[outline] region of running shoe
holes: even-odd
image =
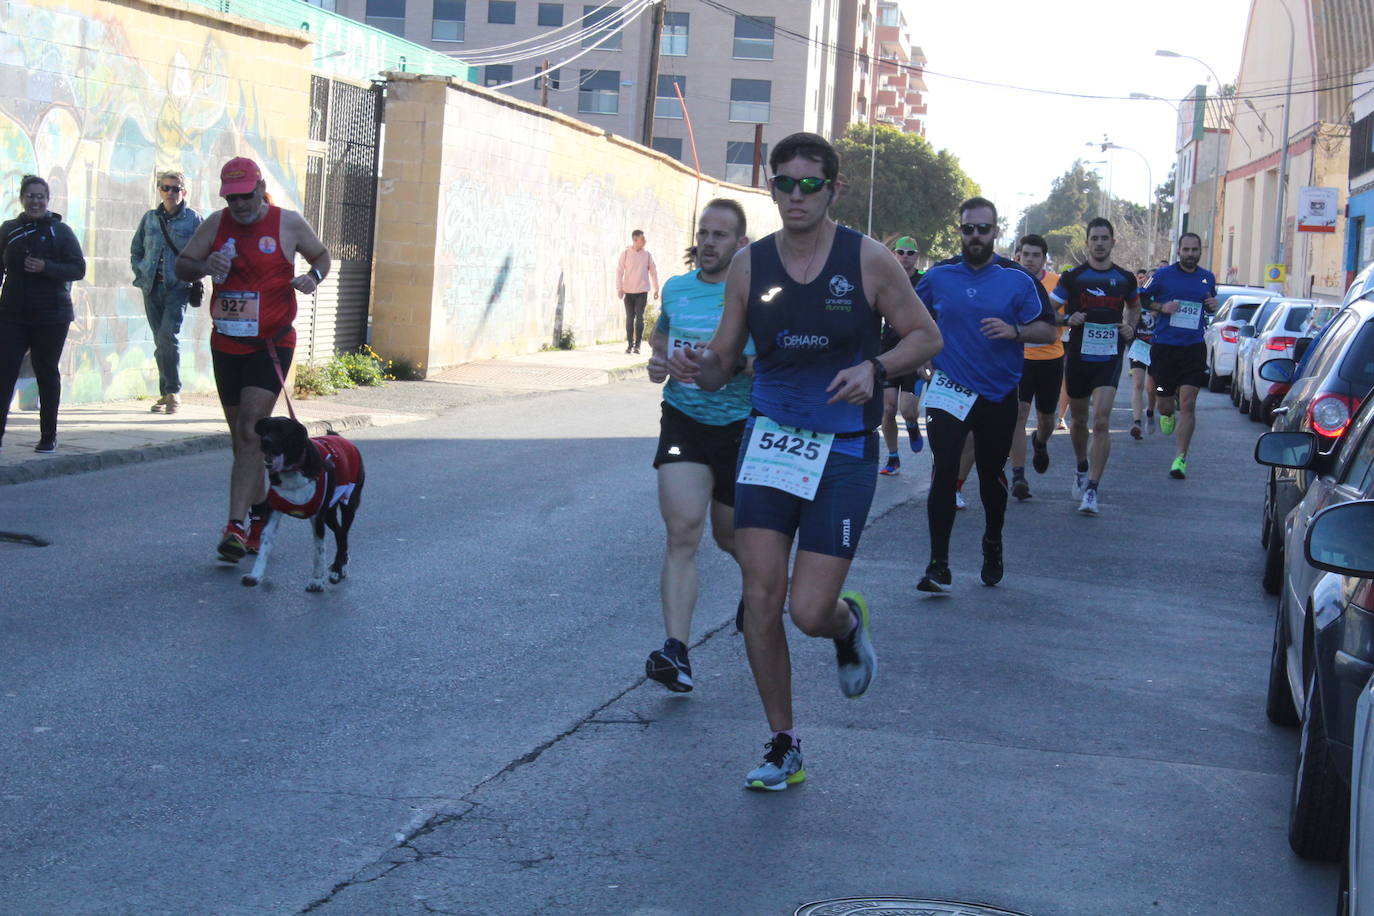
[[[955,496],[955,506],[956,510],[967,510],[967,503],[961,491],[956,491]]]
[[[670,637],[661,648],[650,653],[645,668],[646,676],[651,679],[660,683],[671,691],[680,693],[691,692],[693,685],[687,647],[681,642]]]
[[[217,547],[218,557],[221,561],[229,563],[237,563],[247,552],[246,546],[247,534],[242,524],[236,521],[230,521],[225,527],[222,534],[222,538]]]
[[[743,622],[745,607],[745,603],[743,597],[741,597],[738,604],[735,620],[735,627],[737,633],[743,633]]]
[[[1147,412],[1145,425],[1147,434],[1152,435],[1156,432],[1157,425],[1155,416],[1152,412]]]
[[[799,740],[794,744],[790,736],[785,733],[777,733],[765,745],[766,751],[762,764],[749,772],[746,777],[745,788],[763,791],[782,791],[807,779]]]
[[[168,394],[165,399],[165,413],[170,415],[178,412],[180,405],[179,394]]]
[[[983,555],[983,563],[981,571],[981,578],[984,585],[989,587],[997,585],[1002,579],[1004,574],[1002,542],[989,540],[985,536],[982,541]]]
[[[952,574],[946,561],[931,561],[928,565],[922,578],[917,585],[918,591],[936,594],[947,594],[952,591]]]
[[[1027,481],[1024,477],[1014,477],[1011,484],[1010,492],[1012,496],[1019,500],[1025,500],[1031,498],[1032,494]]]
[[[1130,434],[1132,438],[1138,441],[1143,439],[1143,434],[1142,425],[1140,420],[1135,420],[1130,429]]]
[[[1082,514],[1095,516],[1100,514],[1099,502],[1096,488],[1088,488],[1084,490],[1078,511]]]
[[[880,469],[879,473],[885,476],[896,476],[900,475],[900,458],[892,454],[884,467]]]
[[[1159,418],[1159,429],[1162,434],[1167,435],[1172,435],[1175,429],[1176,419],[1174,415],[1163,415],[1161,414]]]
[[[845,696],[852,699],[862,697],[869,687],[877,669],[877,661],[870,634],[870,615],[868,606],[862,594],[857,591],[844,591],[840,596],[858,617],[858,624],[850,634],[834,641],[840,686]]]
[[[1081,499],[1087,487],[1088,477],[1088,472],[1080,472],[1076,471],[1074,476],[1073,489],[1073,497],[1076,499]]]
[[[1033,468],[1037,473],[1042,474],[1046,472],[1050,464],[1050,457],[1048,451],[1047,443],[1041,442],[1036,434],[1032,434],[1030,438],[1033,450],[1032,461]]]
[[[1068,427],[1066,417],[1060,416],[1057,422],[1057,428],[1063,431],[1067,431]]]
[[[1170,477],[1176,479],[1186,479],[1187,463],[1185,456],[1179,455],[1173,461],[1169,474]]]
[[[44,454],[51,454],[57,452],[57,443],[55,437],[42,437],[33,450],[37,453]]]
[[[906,423],[906,429],[908,434],[910,447],[913,453],[919,453],[923,450],[924,444],[924,440],[918,423]]]

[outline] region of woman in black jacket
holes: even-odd
[[[59,362],[74,312],[68,285],[84,277],[86,267],[81,248],[72,230],[48,209],[49,189],[45,180],[28,174],[21,181],[22,216],[0,224],[0,338],[0,441],[3,437],[9,407],[24,355],[29,352],[38,389],[40,409],[40,440],[35,450],[41,453],[55,453],[57,416],[61,392]]]

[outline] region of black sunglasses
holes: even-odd
[[[228,202],[232,203],[237,202],[246,202],[252,200],[254,197],[256,192],[248,192],[250,193],[236,194],[228,194],[224,195],[224,199]]]
[[[907,256],[914,256],[918,254],[918,251],[914,249],[903,249],[899,248],[897,249],[893,249],[896,255]]]
[[[807,177],[798,179],[787,176],[775,176],[773,180],[774,188],[785,194],[790,194],[795,188],[800,187],[803,194],[812,194],[821,190],[830,183],[830,179],[815,177]]]
[[[959,226],[960,231],[964,236],[983,235],[991,233],[997,226],[992,223],[979,223],[975,224],[965,223]]]
[[[166,185],[159,185],[161,192],[178,193],[184,191],[184,186]]]

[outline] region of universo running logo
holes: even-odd
[[[827,348],[830,343],[828,336],[824,335],[792,334],[789,330],[785,329],[778,333],[776,340],[776,346],[781,349],[796,350],[818,350]]]

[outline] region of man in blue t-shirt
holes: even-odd
[[[933,594],[947,594],[953,585],[948,551],[956,510],[956,488],[963,445],[971,432],[985,518],[981,579],[986,586],[996,585],[1003,576],[1002,531],[1008,496],[1003,468],[1009,455],[1019,407],[1019,384],[1023,369],[1025,343],[1052,344],[1058,333],[1047,295],[1038,282],[1018,264],[993,252],[998,230],[995,204],[976,196],[960,206],[961,256],[934,265],[917,284],[917,296],[930,307],[944,341],[944,349],[934,358],[925,403],[934,470],[927,505],[931,557],[917,590]]]
[[[697,270],[669,279],[662,287],[660,316],[650,338],[652,354],[647,366],[651,382],[666,383],[663,396],[660,437],[653,465],[657,471],[659,504],[668,535],[661,576],[662,612],[667,639],[662,648],[649,653],[645,674],[676,693],[694,689],[687,647],[698,586],[696,555],[709,511],[713,537],[720,548],[734,558],[734,472],[745,421],[749,415],[753,349],[749,342],[732,378],[719,391],[707,392],[691,383],[667,377],[667,360],[674,349],[704,347],[715,333],[723,311],[725,278],[736,252],[747,246],[745,213],[738,201],[718,197],[707,204],[699,218],[696,240]]]
[[[1088,261],[1062,274],[1050,298],[1063,309],[1071,333],[1066,343],[1065,386],[1072,410],[1071,439],[1077,462],[1073,491],[1082,515],[1099,515],[1098,488],[1110,454],[1110,418],[1122,370],[1122,349],[1133,337],[1140,312],[1136,276],[1112,262],[1111,255],[1115,242],[1114,229],[1109,220],[1098,216],[1087,223],[1086,234]]]
[[[1177,263],[1157,269],[1141,297],[1146,307],[1158,313],[1150,356],[1151,373],[1154,381],[1160,429],[1163,434],[1177,433],[1177,453],[1168,474],[1175,479],[1186,479],[1187,455],[1196,425],[1196,397],[1207,378],[1204,313],[1211,314],[1218,309],[1215,276],[1200,266],[1201,240],[1199,234],[1188,232],[1179,237]]]

